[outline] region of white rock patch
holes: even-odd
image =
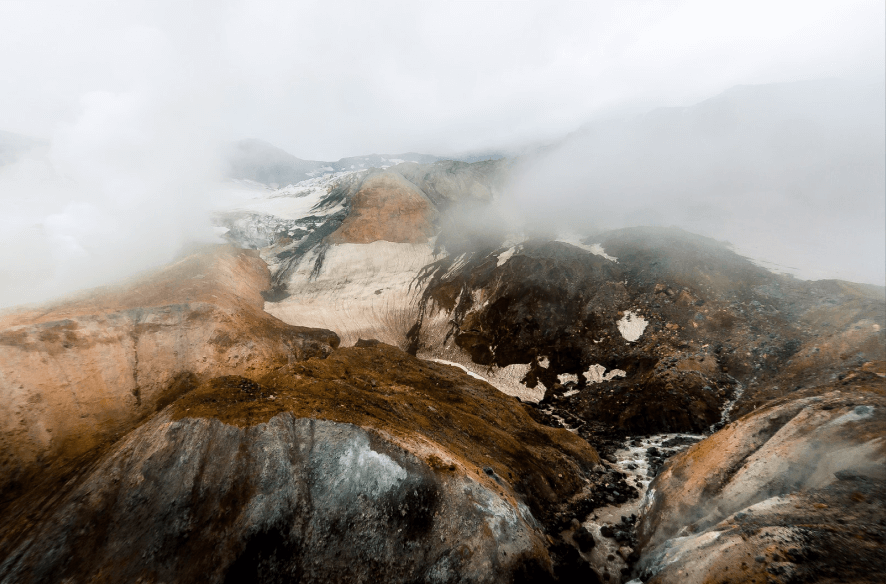
[[[619,369],[614,369],[607,373],[605,367],[599,364],[595,364],[590,367],[583,375],[587,383],[600,383],[604,381],[609,381],[617,377],[626,377],[626,372]]]
[[[630,311],[626,311],[624,317],[617,322],[617,326],[622,336],[629,342],[635,342],[641,337],[648,323],[643,317]]]

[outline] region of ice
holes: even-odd
[[[513,256],[516,251],[516,246],[513,246],[498,255],[497,260],[497,267],[501,267],[503,265]]]

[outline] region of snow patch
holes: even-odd
[[[548,368],[550,364],[550,359],[546,356],[538,360],[538,363],[540,367],[544,368]]]
[[[338,180],[357,171],[345,171],[308,179],[279,189],[259,191],[253,188],[234,188],[227,199],[222,201],[219,210],[226,212],[242,212],[272,216],[284,220],[296,220],[312,215],[326,215],[334,213],[342,208],[339,206],[318,212],[313,209],[328,193],[330,188],[336,184]]]
[[[470,376],[474,378],[488,383],[487,379],[467,369],[465,366],[455,362],[435,358],[430,360],[436,363],[452,366],[460,369],[466,373]]]
[[[349,346],[361,338],[374,338],[386,343],[397,345],[402,342],[418,317],[417,299],[423,290],[414,284],[414,275],[423,267],[433,261],[433,243],[414,244],[378,241],[367,244],[337,244],[310,252],[293,265],[286,284],[290,296],[278,302],[265,303],[266,311],[287,323],[333,330],[340,336],[342,346]]]
[[[516,251],[516,246],[513,246],[498,255],[497,260],[497,267],[501,267],[503,265],[513,256]]]
[[[600,383],[604,381],[609,381],[617,377],[625,378],[626,374],[625,370],[614,369],[607,373],[605,367],[599,364],[596,364],[589,367],[589,368],[583,375],[587,383]]]
[[[617,322],[617,326],[622,336],[629,342],[635,342],[641,337],[648,323],[643,317],[631,311],[626,311],[622,319]]]
[[[597,243],[590,245],[582,243],[579,236],[575,234],[567,234],[559,237],[556,241],[569,244],[613,262],[617,263],[617,258],[606,254],[601,244]]]
[[[617,258],[613,256],[607,255],[601,244],[597,243],[587,247],[588,251],[594,254],[616,263],[618,262]]]
[[[568,382],[578,383],[578,375],[566,373],[567,374],[560,374],[557,376],[560,383],[564,384]]]

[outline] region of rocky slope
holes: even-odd
[[[228,228],[228,237],[238,245],[257,248],[273,272],[273,289],[266,294],[268,311],[287,322],[335,329],[347,346],[362,338],[375,338],[404,348],[406,334],[416,319],[420,288],[415,285],[415,275],[435,258],[436,237],[443,211],[465,201],[488,202],[501,187],[509,161],[482,162],[473,164],[449,161],[430,164],[401,163],[391,168],[332,174],[321,180],[313,179],[257,199],[219,217],[220,224]]]
[[[638,537],[645,551],[640,570],[654,582],[879,582],[886,570],[883,547],[886,536],[886,439],[886,392],[881,379],[870,373],[844,386],[818,388],[801,396],[780,399],[731,424],[713,436],[672,459],[651,485],[638,528]]]
[[[120,288],[94,291],[79,300],[4,316],[3,411],[17,416],[5,429],[4,507],[0,524],[0,582],[111,581],[342,581],[571,581],[596,575],[574,546],[559,535],[559,527],[603,496],[607,476],[594,449],[573,433],[537,424],[533,410],[455,367],[421,360],[375,340],[336,350],[339,338],[328,330],[289,326],[261,310],[261,289],[270,285],[270,275],[255,253],[224,246],[206,250]],[[46,428],[47,440],[35,440],[34,428]]]
[[[426,282],[418,321],[410,336],[410,351],[467,364],[480,374],[520,368],[520,383],[590,435],[598,429],[633,434],[707,431],[734,408],[736,415],[752,409],[757,404],[822,380],[834,380],[883,361],[885,342],[883,289],[835,282],[808,283],[773,274],[736,255],[723,244],[678,230],[634,229],[603,233],[587,243],[534,240],[513,246],[441,258],[418,277]]]
[[[259,189],[217,218],[236,247],[209,248],[140,280],[51,307],[6,314],[0,321],[0,384],[2,391],[3,500],[0,515],[0,581],[183,581],[624,582],[635,576],[660,581],[805,581],[820,573],[863,582],[866,574],[833,557],[839,553],[878,575],[886,571],[873,555],[882,545],[883,382],[886,346],[886,299],[882,288],[835,281],[807,282],[771,273],[714,240],[675,229],[625,229],[578,236],[523,237],[459,224],[458,218],[481,213],[505,183],[509,161],[401,163],[382,169],[333,171],[280,189]]]
[[[517,402],[452,367],[424,362],[386,345],[366,343],[278,369],[257,382],[236,375],[212,379],[173,403],[115,445],[41,515],[33,528],[21,533],[0,569],[0,581],[157,581],[452,582],[543,581],[588,567],[547,552],[550,545],[543,526],[572,499],[590,494],[596,453],[571,433],[538,426]]]
[[[334,332],[287,325],[264,312],[260,291],[269,285],[269,272],[256,253],[222,246],[209,248],[125,286],[91,291],[78,300],[9,313],[0,318],[0,384],[3,388],[0,427],[2,509],[6,510],[14,498],[34,487],[34,481],[46,483],[48,489],[70,467],[195,386],[200,380],[220,375],[258,375],[296,360],[329,353],[340,342]]]
[[[649,528],[638,499],[669,457],[740,417],[774,402],[821,393],[824,384],[882,383],[886,345],[886,297],[882,288],[836,281],[809,282],[774,273],[735,253],[728,245],[676,229],[622,229],[589,236],[515,238],[491,229],[479,232],[456,221],[465,208],[482,210],[486,191],[468,189],[462,179],[450,179],[452,197],[437,197],[426,178],[440,173],[438,166],[417,170],[405,164],[391,169],[434,204],[436,236],[425,243],[395,243],[401,236],[377,220],[372,243],[336,243],[328,236],[343,222],[360,218],[352,202],[366,178],[356,174],[330,185],[323,205],[340,213],[297,243],[281,239],[261,250],[284,293],[270,298],[265,308],[288,322],[303,322],[340,331],[347,345],[362,337],[376,337],[425,359],[456,365],[535,406],[530,410],[536,421],[575,432],[599,449],[612,464],[600,476],[611,491],[590,500],[575,517],[578,527],[561,516],[555,527],[566,541],[576,543],[587,535],[598,543],[579,554],[594,565],[598,577],[614,582],[627,580],[637,559],[649,574],[660,570],[661,545],[644,543],[635,526],[673,538],[664,525]],[[472,165],[457,170],[468,179],[480,172],[488,173],[482,184],[495,186],[501,171]],[[686,540],[692,552],[707,557],[702,539]],[[745,478],[749,494],[760,495],[766,490]],[[423,241],[427,232],[415,228],[415,236]],[[639,512],[640,523],[623,516]],[[825,454],[838,445],[825,441]]]

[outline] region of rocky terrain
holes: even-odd
[[[664,471],[651,483],[637,531],[645,555],[639,569],[654,577],[653,582],[765,581],[782,582],[877,582],[886,571],[886,557],[883,553],[886,536],[886,438],[886,395],[881,378],[871,374],[856,377],[850,383],[823,387],[778,400],[733,423],[670,461]]]
[[[46,307],[14,311],[0,317],[3,465],[0,534],[0,582],[110,581],[425,582],[738,582],[873,581],[882,577],[886,295],[883,288],[838,281],[810,282],[772,273],[717,241],[677,229],[641,228],[539,236],[508,233],[492,225],[466,229],[457,217],[482,213],[503,189],[513,161],[400,163],[381,168],[332,169],[282,188],[257,188],[253,197],[216,216],[232,245],[207,248],[131,283]]]

